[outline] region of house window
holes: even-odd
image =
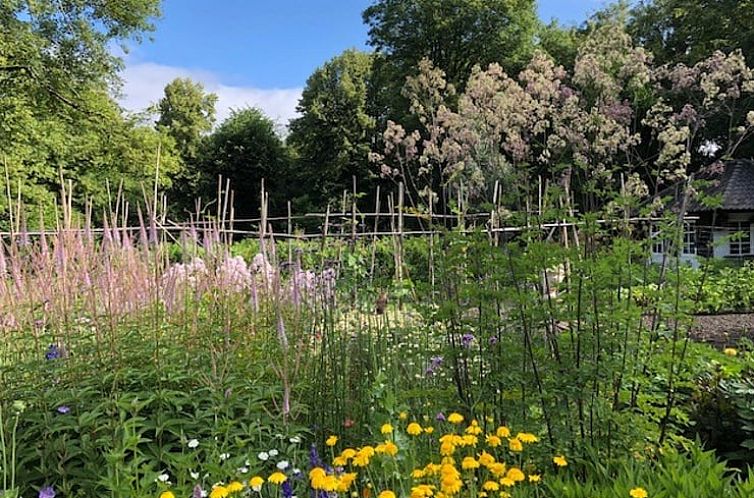
[[[691,222],[685,222],[684,225],[683,242],[683,246],[682,250],[683,254],[696,254],[696,230],[695,223]]]
[[[729,223],[727,227],[730,234],[729,247],[729,252],[731,256],[739,256],[752,254],[751,245],[751,229],[749,223],[736,222],[738,223]]]
[[[663,254],[665,250],[665,242],[662,236],[660,229],[656,224],[651,225],[650,235],[652,242],[652,252],[656,254]]]

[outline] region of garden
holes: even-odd
[[[146,227],[136,230],[114,224],[100,233],[84,227],[35,238],[19,234],[1,252],[3,328],[0,460],[5,496],[221,497],[234,496],[357,496],[368,498],[451,496],[572,497],[751,496],[754,486],[747,471],[754,458],[754,385],[751,338],[715,347],[694,339],[691,325],[695,312],[744,306],[735,281],[747,282],[752,266],[691,268],[650,264],[647,241],[581,224],[578,247],[543,238],[537,226],[508,241],[494,241],[488,231],[451,229],[430,237],[311,241],[276,239],[274,235],[234,242],[215,224],[199,225],[172,238]],[[400,244],[402,272],[396,272],[395,244]]]

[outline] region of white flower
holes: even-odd
[[[196,439],[192,439],[188,441],[187,446],[192,449],[197,448],[199,445],[199,441]]]
[[[221,461],[223,461],[227,460],[230,456],[230,454],[228,453],[222,453],[219,458],[220,458]]]
[[[157,480],[163,483],[165,483],[169,482],[169,475],[166,473],[164,473],[157,476]]]
[[[290,465],[288,461],[282,460],[276,464],[276,466],[280,471],[287,469]]]
[[[274,449],[272,449],[268,451],[270,457],[274,457],[278,455],[278,450]]]
[[[301,438],[298,436],[294,436],[290,438],[289,437],[289,442],[295,444],[297,444],[301,442]]]
[[[249,468],[245,466],[237,469],[237,471],[241,474],[246,474],[249,470]]]
[[[293,474],[297,476],[301,474],[301,470],[298,468],[294,468],[292,472],[293,472]]]
[[[699,146],[699,152],[705,156],[710,157],[714,156],[720,149],[720,145],[715,142],[708,140],[704,140],[706,141]]]
[[[198,480],[200,475],[198,472],[190,471],[190,475],[193,480]]]
[[[258,455],[259,460],[266,461],[270,458],[270,455],[266,452],[262,451],[264,452],[260,452]]]

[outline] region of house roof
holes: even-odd
[[[686,213],[703,213],[719,209],[727,211],[754,211],[754,161],[747,159],[737,159],[724,162],[722,168],[718,168],[715,172],[704,175],[697,175],[697,180],[706,180],[710,183],[701,189],[706,196],[720,197],[721,203],[714,207],[703,205],[698,196],[689,199]],[[658,194],[661,198],[669,195],[673,197],[670,206],[679,207],[683,189],[681,184],[676,184],[667,188]]]
[[[714,173],[703,176],[698,176],[699,179],[710,181],[709,185],[702,189],[705,195],[720,197],[721,202],[717,209],[736,211],[749,210],[754,211],[754,161],[750,160],[739,159],[725,162],[722,169]],[[703,205],[697,197],[689,201],[686,212],[693,213],[714,211],[714,208]]]

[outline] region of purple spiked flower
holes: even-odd
[[[38,498],[55,498],[56,494],[54,488],[51,486],[47,486],[42,488],[39,490]]]

